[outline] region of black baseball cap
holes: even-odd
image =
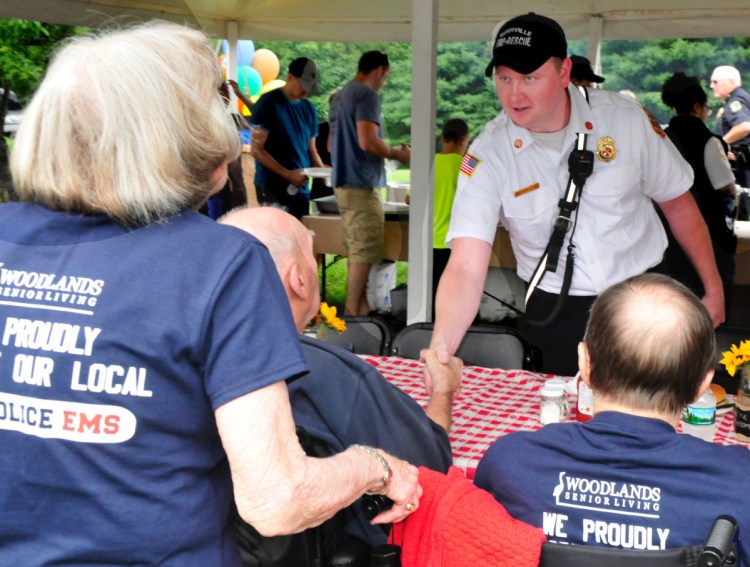
[[[572,79],[585,80],[595,83],[601,83],[605,81],[605,78],[594,73],[590,60],[585,57],[577,55],[571,55],[570,58],[572,62],[572,67],[570,75]]]
[[[309,95],[319,94],[321,90],[317,81],[318,75],[318,69],[316,65],[311,59],[304,57],[299,57],[291,62],[288,68],[288,72],[299,79],[302,86]]]
[[[493,47],[493,56],[484,74],[488,77],[492,76],[494,68],[500,65],[507,66],[520,73],[527,74],[536,70],[551,57],[567,58],[567,44],[564,32],[561,26],[552,19],[531,12],[525,15],[515,17],[509,20],[498,30]]]

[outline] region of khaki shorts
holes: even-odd
[[[370,188],[366,189],[335,187],[334,193],[341,218],[345,241],[345,245],[348,251],[348,260],[353,263],[372,264],[378,264],[382,261],[383,253],[384,229],[384,213],[379,191]]]

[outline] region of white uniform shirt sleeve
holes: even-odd
[[[729,161],[724,151],[720,141],[715,137],[711,137],[707,142],[704,149],[704,162],[707,174],[714,189],[720,189],[734,182],[734,178]]]
[[[488,145],[490,137],[486,130],[470,147],[465,157],[458,175],[457,190],[453,205],[449,230],[446,237],[446,243],[450,248],[453,238],[469,237],[487,241],[492,247],[498,224],[501,205],[499,189],[504,180],[500,178],[503,167],[492,161],[497,161]]]

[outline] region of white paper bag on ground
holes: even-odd
[[[371,266],[367,288],[367,299],[371,309],[379,311],[389,312],[391,308],[390,291],[396,287],[396,262],[386,262]]]

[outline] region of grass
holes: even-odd
[[[338,258],[333,255],[325,255],[326,268],[326,287],[325,292],[326,300],[329,305],[335,305],[341,312],[343,309],[346,295],[347,281],[347,258],[343,257]],[[407,282],[408,280],[408,263],[404,261],[396,261],[396,282],[397,286]],[[319,275],[322,284],[322,269],[319,269]]]
[[[389,182],[400,183],[409,183],[411,178],[411,174],[410,169],[404,169],[397,169],[391,172],[387,175],[387,179]]]
[[[326,271],[326,285],[325,296],[328,304],[336,306],[342,312],[345,301],[347,285],[347,258],[343,257],[337,260],[334,255],[325,255],[325,265],[329,266]],[[405,168],[400,168],[388,173],[387,178],[388,182],[401,183],[405,183],[410,182],[411,169]],[[397,277],[396,282],[398,286],[408,281],[408,263],[404,261],[397,261]],[[322,270],[319,268],[319,277],[322,277]]]

